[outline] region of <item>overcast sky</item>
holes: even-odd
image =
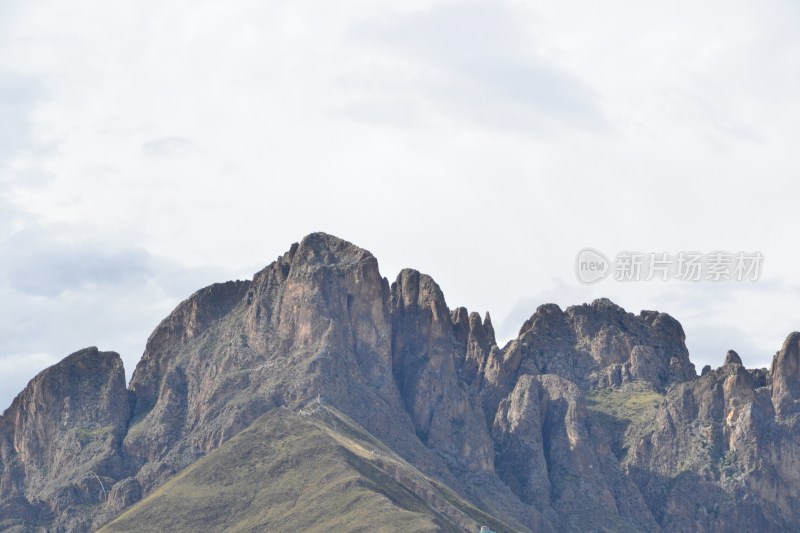
[[[177,303],[205,284],[250,276],[311,231],[326,230],[372,251],[390,281],[405,266],[433,275],[451,305],[491,313],[500,338],[508,341],[540,303],[579,304],[605,295],[632,312],[656,308],[681,320],[694,364],[720,366],[727,348],[737,349],[748,366],[767,366],[788,332],[800,329],[798,158],[800,139],[800,5],[795,1],[554,2],[456,1],[265,1],[141,0],[136,2],[0,0],[0,411],[41,369],[90,344],[122,353],[129,377],[153,328]],[[758,282],[605,281],[589,286],[577,282],[574,265],[577,252],[591,246],[612,257],[619,252],[760,251],[766,259]]]

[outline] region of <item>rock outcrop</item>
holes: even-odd
[[[800,378],[791,362],[799,336],[795,333],[790,336],[776,357],[772,368],[773,384],[771,391],[757,372],[746,371],[735,351],[729,351],[721,368],[707,372],[698,379],[676,385],[666,396],[652,425],[652,432],[637,442],[624,461],[642,488],[646,499],[663,528],[668,531],[790,531],[800,529],[800,516],[796,511],[800,495],[800,446],[798,420],[791,415],[794,403],[790,387]]]
[[[542,373],[555,373],[583,386],[617,386],[625,382],[637,380],[647,381],[660,388],[696,377],[694,365],[689,361],[684,332],[678,322],[667,314],[644,310],[636,317],[606,299],[600,299],[588,304],[571,307],[564,312],[553,304],[542,306],[523,326],[518,337],[522,345],[522,369]]]

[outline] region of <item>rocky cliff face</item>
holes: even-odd
[[[90,349],[78,352],[35,378],[0,419],[0,529],[45,527],[53,531],[84,531],[102,524],[276,408],[299,410],[311,404],[330,406],[343,413],[419,471],[450,488],[479,509],[523,531],[687,531],[789,530],[799,528],[800,456],[797,446],[800,391],[800,334],[792,334],[775,358],[772,370],[745,370],[734,351],[718,370],[706,369],[699,378],[689,358],[680,324],[668,315],[648,310],[634,316],[605,299],[563,310],[552,304],[540,306],[507,346],[497,346],[490,317],[448,306],[434,279],[411,269],[403,270],[391,285],[379,272],[377,260],[368,252],[335,237],[319,233],[306,238],[248,281],[227,282],[200,290],[176,308],[154,331],[127,390],[119,356]]]
[[[486,330],[478,319],[465,324],[462,316],[465,312],[454,314],[454,323],[441,291],[430,277],[413,270],[403,270],[392,287],[392,367],[403,403],[413,422],[416,433],[423,443],[467,464],[471,470],[493,471],[494,452],[488,430],[474,396],[469,394],[469,379],[478,373],[483,357],[480,342],[488,343]]]
[[[671,389],[659,409],[651,432],[635,443],[624,462],[638,480],[655,515],[669,531],[791,531],[800,529],[800,516],[796,511],[800,494],[799,456],[800,446],[798,419],[792,408],[794,400],[791,390],[800,380],[800,368],[796,364],[800,334],[792,333],[775,357],[769,385],[762,372],[745,370],[738,355],[729,351],[721,368],[709,371],[696,380],[680,384]]]
[[[633,481],[624,475],[611,451],[607,435],[587,414],[584,397],[577,385],[561,377],[550,374],[534,376],[527,374],[521,376],[511,394],[500,403],[493,427],[498,459],[498,474],[523,501],[538,509],[545,509],[549,518],[562,529],[580,531],[595,530],[599,524],[608,531],[651,531],[658,528]]]

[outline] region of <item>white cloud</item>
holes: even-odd
[[[466,121],[489,127],[512,130],[517,134],[550,134],[563,127],[603,128],[605,120],[591,89],[538,51],[539,44],[526,20],[504,2],[440,3],[423,10],[384,14],[379,18],[364,20],[349,32],[354,48],[371,50],[369,56],[342,76],[341,83],[354,97],[346,110],[354,116],[380,119],[386,117],[386,111],[401,107],[424,126],[443,118],[457,122]],[[389,116],[390,122],[396,122],[396,117]]]
[[[142,149],[146,156],[161,158],[165,158],[181,156],[185,156],[193,150],[194,144],[191,140],[185,137],[177,136],[169,136],[148,140],[142,144]]]
[[[74,291],[99,286],[118,286],[141,283],[154,275],[152,258],[143,250],[118,249],[102,243],[64,243],[52,238],[43,228],[25,228],[15,233],[0,247],[4,260],[0,267],[0,277],[4,277],[7,284],[23,294],[52,297],[61,295],[68,291]]]
[[[0,67],[0,168],[8,156],[15,151],[25,148],[31,141],[30,132],[29,116],[39,96],[40,89],[32,79],[5,70]]]

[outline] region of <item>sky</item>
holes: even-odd
[[[644,308],[667,312],[682,322],[694,364],[720,366],[728,349],[737,349],[748,367],[767,367],[788,333],[800,329],[798,144],[800,140],[800,4],[792,0],[635,2],[537,1],[193,1],[1,0],[0,5],[0,411],[36,373],[86,345],[121,353],[129,377],[152,330],[179,302],[209,283],[250,277],[311,231],[330,232],[373,252],[390,281],[406,266],[434,276],[450,305],[491,314],[500,341],[509,341],[540,303],[554,302],[564,307],[607,297],[635,314]],[[588,246],[612,258],[624,251],[663,253],[729,251],[760,252],[764,258],[758,281],[604,281],[586,286],[575,277],[576,254]]]

